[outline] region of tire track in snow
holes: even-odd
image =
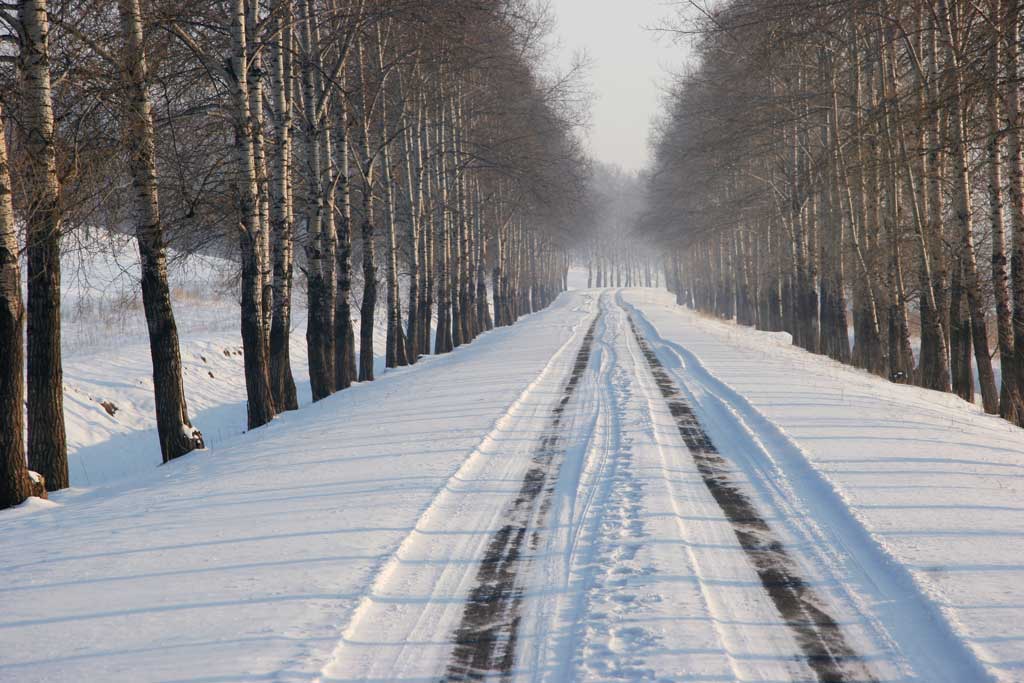
[[[729,465],[721,456],[693,412],[630,316],[629,325],[653,376],[676,422],[680,435],[691,453],[704,483],[732,525],[734,533],[780,615],[792,631],[807,663],[821,681],[838,683],[853,680],[876,680],[849,644],[834,617],[825,611],[821,600],[799,574],[798,566],[772,529],[757,510],[750,498],[733,482]]]
[[[599,314],[587,324],[585,316],[573,323],[568,337],[549,358],[539,373],[494,422],[491,429],[444,484],[435,491],[429,502],[420,512],[416,522],[394,551],[384,558],[372,572],[368,587],[345,622],[339,627],[341,638],[314,681],[351,680],[353,675],[366,675],[364,653],[354,652],[352,646],[363,643],[362,634],[368,628],[372,629],[381,609],[387,609],[397,601],[390,596],[393,586],[408,579],[403,574],[404,556],[416,554],[416,548],[423,539],[424,530],[429,529],[443,503],[482,467],[486,467],[486,452],[500,442],[503,434],[520,419],[534,419],[536,396],[546,384],[554,380],[551,375],[561,370],[561,359],[578,341],[582,326],[589,324],[588,331],[592,331]],[[596,302],[590,295],[586,295],[583,304],[572,309],[573,313],[587,313]],[[378,676],[372,675],[373,680],[390,680],[390,675]],[[455,356],[431,357],[432,361],[447,360]],[[301,658],[284,669],[302,666]],[[403,623],[403,628],[411,631],[415,626]],[[403,658],[401,653],[393,658],[399,664]],[[423,621],[425,609],[416,618]]]
[[[631,411],[636,378],[621,358],[619,345],[625,317],[620,307],[614,305],[614,314],[605,317],[605,334],[601,341],[609,357],[609,370],[605,383],[607,419],[611,436],[604,445],[610,462],[602,474],[604,490],[596,506],[584,512],[580,532],[586,524],[589,546],[583,553],[586,559],[581,571],[578,633],[566,654],[572,653],[575,660],[564,665],[576,664],[575,678],[596,678],[600,680],[654,680],[657,672],[647,664],[646,658],[652,648],[663,645],[660,636],[638,622],[630,622],[630,617],[645,607],[648,601],[663,599],[660,595],[646,595],[635,586],[658,571],[650,556],[637,557],[651,540],[644,521],[644,484],[635,470],[634,436],[636,413]],[[566,679],[570,674],[560,671]]]
[[[739,454],[740,465],[760,494],[780,504],[798,536],[805,539],[840,590],[833,597],[844,598],[859,614],[862,625],[877,651],[870,656],[883,680],[945,681],[952,683],[995,680],[944,613],[915,580],[905,566],[895,559],[852,511],[834,483],[813,462],[813,456],[763,410],[712,371],[696,353],[662,332],[649,313],[634,303],[623,302],[620,293],[619,302],[636,317],[637,324],[657,350],[694,405],[722,430],[734,430],[739,442],[748,442],[749,449]]]
[[[535,550],[541,539],[540,533],[550,507],[563,447],[560,431],[564,412],[589,364],[595,329],[602,315],[600,310],[588,328],[558,403],[552,411],[548,428],[523,480],[518,494],[505,512],[507,521],[491,538],[477,571],[476,580],[465,605],[460,623],[453,636],[455,646],[443,680],[450,681],[478,680],[495,673],[509,678],[514,665],[525,589],[520,579],[526,545]]]
[[[574,412],[592,417],[562,450],[552,505],[545,522],[540,546],[532,550],[528,576],[519,576],[530,588],[524,603],[515,669],[516,680],[567,681],[597,676],[597,680],[648,680],[655,672],[643,662],[659,638],[632,619],[634,612],[661,599],[631,585],[646,582],[656,570],[649,557],[637,558],[644,551],[647,532],[642,517],[643,486],[633,470],[632,431],[625,428],[630,414],[622,401],[629,396],[630,373],[620,364],[618,343],[625,325],[625,317],[607,294],[601,298],[603,318],[596,328],[589,369],[574,402]]]

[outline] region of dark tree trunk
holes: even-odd
[[[335,358],[334,367],[336,378],[336,388],[340,390],[348,388],[357,378],[355,358],[354,329],[351,318],[351,281],[352,215],[349,138],[347,112],[342,104],[340,116],[340,141],[334,148],[339,160],[340,176],[338,186],[338,195],[341,199],[341,212],[336,222],[337,242],[335,274],[337,279],[337,293],[335,304],[334,324],[335,328]]]
[[[415,363],[421,353],[420,326],[419,322],[422,274],[421,265],[422,261],[420,244],[423,220],[421,209],[424,200],[422,190],[422,153],[418,147],[420,138],[422,109],[417,112],[416,126],[410,126],[407,110],[403,109],[402,120],[407,129],[403,137],[403,154],[405,170],[409,225],[409,289],[407,310],[408,314],[406,330],[407,357],[408,363]]]
[[[434,275],[433,267],[434,255],[433,220],[430,212],[424,209],[421,227],[420,246],[422,281],[423,285],[419,302],[420,309],[418,314],[419,330],[420,353],[426,355],[431,354],[431,320],[433,307]],[[421,168],[421,173],[427,176],[427,168]],[[422,182],[426,183],[428,178],[424,177]]]
[[[1017,388],[1024,396],[1024,154],[1022,154],[1021,129],[1020,37],[1020,0],[1008,0],[1004,34],[1006,45],[1006,92],[1007,146],[1006,150],[1009,180],[1009,203],[1012,233],[1010,264],[1011,288],[1013,301],[1012,318],[1014,334],[1014,367],[1003,366],[1002,373],[1015,372]]]
[[[20,504],[30,495],[30,490],[24,440],[24,311],[22,300],[18,247],[12,204],[11,188],[5,140],[6,120],[0,107],[0,346],[4,351],[0,355],[0,509]]]
[[[48,21],[46,0],[22,0],[18,5],[18,17],[22,31],[22,41],[19,68],[23,106],[22,143],[28,162],[25,169],[26,185],[31,188],[26,214],[28,300],[27,311],[28,451],[30,468],[44,475],[48,491],[69,487],[68,467],[63,406],[60,304],[60,241],[61,223],[60,192],[53,141],[54,129],[48,54]]]
[[[968,402],[973,402],[974,392],[972,365],[972,345],[970,315],[966,312],[963,282],[963,265],[962,257],[955,260],[951,289],[950,310],[951,329],[950,333],[951,359],[951,372],[954,392]]]
[[[385,365],[389,368],[408,365],[408,361],[402,324],[401,305],[399,286],[396,223],[396,208],[388,129],[388,113],[385,97],[380,100],[380,146],[382,158],[382,173],[381,178],[384,196],[384,222],[386,242],[386,322],[387,326],[385,354]],[[381,47],[378,53],[380,57],[379,65],[383,72],[383,55]]]
[[[375,231],[372,195],[373,191],[371,172],[367,168],[364,173],[363,196],[362,249],[363,293],[360,312],[359,381],[372,381],[374,377],[374,355],[373,342],[374,320],[377,298],[377,272],[374,255],[375,253],[374,238]]]
[[[999,416],[1019,425],[1024,417],[1024,409],[1015,371],[1014,336],[1010,295],[1010,286],[1007,267],[1004,210],[1002,157],[1003,137],[1000,95],[996,87],[992,87],[988,95],[989,137],[987,148],[989,208],[992,237],[992,255],[991,262],[993,291],[995,295],[995,305],[1000,361],[1003,368],[999,402]],[[993,84],[998,83],[1001,69],[1002,37],[998,30],[993,30],[989,58],[989,75]],[[991,5],[994,16],[1001,16],[1001,0],[992,0]]]

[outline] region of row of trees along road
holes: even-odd
[[[670,283],[681,303],[761,329],[788,331],[796,345],[889,378],[973,399],[975,366],[984,408],[1020,425],[1024,420],[1024,180],[1021,143],[1020,0],[866,0],[795,6],[778,0],[730,0],[711,13],[685,17],[672,29],[693,41],[697,58],[693,68],[674,83],[656,132],[644,228],[666,248]],[[997,386],[992,357],[998,351],[1002,382]]]
[[[78,226],[105,225],[133,230],[140,254],[142,297],[150,338],[159,440],[165,462],[204,445],[187,412],[166,264],[168,246],[219,247],[239,263],[241,324],[250,429],[298,406],[288,353],[294,286],[306,289],[308,359],[314,401],[374,376],[374,319],[387,320],[386,366],[413,364],[421,354],[447,352],[490,328],[547,305],[565,285],[566,250],[588,169],[575,134],[583,101],[576,69],[558,77],[543,70],[548,17],[525,0],[119,0],[22,0],[0,4],[0,271],[0,508],[19,503],[28,495],[28,468],[42,474],[50,491],[68,486],[60,346],[60,255],[62,239]],[[351,305],[360,293],[357,331]]]

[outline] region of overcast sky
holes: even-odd
[[[682,46],[671,44],[662,34],[644,29],[656,26],[673,14],[673,3],[666,0],[550,0],[557,17],[557,37],[563,63],[569,63],[574,51],[585,50],[592,63],[590,79],[596,98],[593,106],[589,138],[591,154],[599,160],[617,164],[628,170],[637,170],[646,166],[648,155],[647,139],[652,117],[657,113],[661,87],[666,81],[667,70],[678,68],[686,51]]]

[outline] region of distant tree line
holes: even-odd
[[[587,287],[651,287],[660,285],[660,262],[657,242],[638,228],[638,222],[644,207],[644,176],[608,164],[595,162],[591,171],[586,208],[581,214],[585,219],[586,228],[576,249],[576,259],[587,269]]]
[[[298,406],[289,353],[293,290],[305,289],[309,369],[314,401],[374,376],[374,320],[386,319],[386,366],[413,364],[422,354],[443,353],[546,305],[565,287],[568,239],[583,200],[587,163],[576,134],[582,100],[576,70],[555,77],[542,69],[548,16],[525,0],[20,0],[0,3],[0,428],[0,508],[20,503],[29,494],[29,468],[42,474],[50,491],[68,486],[60,342],[60,258],[62,239],[79,226],[128,226],[137,240],[141,267],[141,292],[150,340],[159,441],[165,462],[204,445],[188,413],[167,271],[168,245],[194,249],[214,244],[238,263],[249,429]]]
[[[1024,167],[1021,145],[1021,0],[853,0],[835,3],[795,3],[778,0],[731,0],[696,16],[691,13],[672,29],[693,41],[696,57],[693,67],[675,82],[656,130],[644,228],[664,246],[668,276],[680,303],[762,329],[790,332],[794,344],[894,380],[955,393],[973,401],[976,369],[984,409],[1020,425],[1024,419]],[[992,360],[999,355],[1002,382],[997,382]]]

